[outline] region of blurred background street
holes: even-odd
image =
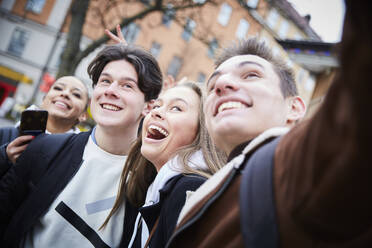
[[[14,122],[8,119],[4,118],[0,118],[0,127],[4,127],[13,126],[14,124]]]
[[[56,79],[65,75],[73,75],[79,78],[89,87],[92,83],[86,71],[89,63],[109,40],[104,31],[107,28],[114,32],[116,24],[120,24],[121,30],[127,42],[138,45],[148,50],[158,61],[164,76],[171,76],[177,81],[183,78],[204,83],[214,69],[214,60],[222,47],[229,45],[233,41],[255,37],[272,49],[274,56],[280,56],[294,72],[299,93],[307,105],[307,119],[311,116],[320,106],[338,68],[337,55],[334,48],[340,39],[344,10],[343,0],[310,0],[186,0],[182,1],[146,0],[81,0],[77,1],[67,0],[0,0],[0,100],[0,118],[4,116],[11,119],[18,120],[22,111],[32,104],[39,106],[44,96]],[[93,127],[94,122],[90,115],[86,124]],[[8,125],[7,120],[1,119],[0,126]]]

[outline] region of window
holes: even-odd
[[[221,7],[221,9],[218,17],[218,21],[221,25],[226,26],[228,24],[231,14],[232,10],[231,6],[226,3],[224,3]]]
[[[269,14],[267,18],[267,24],[268,24],[270,28],[274,28],[276,25],[279,17],[279,13],[276,11],[278,10],[272,9]]]
[[[273,46],[275,47],[272,47],[272,55],[275,57],[279,55],[280,51],[280,50],[277,46]]]
[[[157,58],[161,50],[161,44],[160,44],[156,42],[152,42],[151,48],[150,49],[150,53],[156,58]]]
[[[269,39],[270,38],[268,38],[265,36],[261,36],[259,39],[259,41],[265,44],[265,45],[270,47],[271,46],[270,43],[271,43]]]
[[[305,75],[305,70],[301,69],[299,69],[296,80],[297,84],[303,84],[303,82],[305,78],[306,74]]]
[[[45,3],[45,0],[28,0],[26,4],[26,5],[25,9],[34,13],[39,14],[41,13]]]
[[[280,38],[284,39],[285,38],[286,38],[289,28],[289,24],[286,20],[282,20],[279,30],[278,34]]]
[[[55,66],[57,68],[60,66],[62,58],[62,56],[66,46],[66,44],[64,44],[61,48],[59,52],[57,53],[59,54],[56,59]]]
[[[248,21],[244,19],[241,19],[238,26],[236,33],[236,37],[239,39],[243,39],[245,38],[250,25]]]
[[[14,29],[7,51],[13,55],[21,57],[24,50],[27,42],[28,42],[30,35],[30,31],[17,27]]]
[[[256,8],[258,3],[258,0],[247,0],[247,6],[251,8]]]
[[[184,30],[182,34],[182,38],[186,41],[189,41],[196,26],[196,24],[193,20],[188,18],[186,22],[186,24],[184,28]]]
[[[149,5],[151,0],[140,0],[143,4],[148,5]]]
[[[310,91],[314,90],[314,89],[316,82],[314,77],[310,75],[306,81],[305,84],[304,88],[308,91],[310,92]]]
[[[287,63],[286,61],[287,66],[293,69],[293,65],[294,66],[292,61],[289,59],[288,59]]]
[[[163,15],[162,19],[162,23],[167,27],[170,27],[170,25],[172,21],[173,17],[174,19],[175,12],[173,8],[173,5],[172,4],[168,4],[167,6],[167,10],[166,11]]]
[[[303,38],[301,34],[297,33],[296,32],[293,36],[293,39],[296,40],[302,40]]]
[[[197,82],[205,83],[206,77],[206,75],[202,72],[200,72],[198,73]]]
[[[209,44],[208,51],[208,55],[210,58],[214,58],[215,53],[218,47],[218,42],[216,38],[213,38],[211,42]]]
[[[182,59],[180,57],[176,56],[174,56],[171,61],[168,67],[167,74],[170,75],[171,75],[176,79],[179,73],[180,69],[182,65]]]
[[[129,43],[134,43],[137,38],[138,35],[140,31],[140,27],[136,24],[134,23],[130,23],[130,24],[122,28],[122,32],[126,41]]]

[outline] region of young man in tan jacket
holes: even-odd
[[[367,1],[346,1],[347,9],[341,51],[340,70],[322,107],[312,119],[300,123],[287,132],[281,127],[290,126],[303,116],[305,108],[301,99],[297,97],[291,75],[284,65],[272,58],[265,47],[251,40],[232,48],[228,48],[217,61],[217,68],[208,81],[208,93],[205,106],[207,127],[217,146],[230,154],[229,163],[196,191],[187,201],[180,215],[178,226],[167,247],[372,247],[372,204],[370,200],[372,185],[372,158],[370,154],[370,144],[372,136],[371,99],[372,85],[369,78],[372,68],[372,36],[368,29],[372,24]]]

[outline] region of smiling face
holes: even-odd
[[[218,147],[228,153],[236,146],[244,142],[252,139],[264,131],[272,127],[281,126],[285,126],[287,122],[287,116],[290,112],[291,106],[289,99],[284,99],[283,95],[280,88],[280,81],[271,64],[266,60],[260,57],[253,55],[238,55],[227,60],[219,66],[209,79],[207,87],[208,91],[204,109],[205,111],[207,128],[214,141]]]
[[[93,91],[93,95],[91,103],[91,112],[93,117],[97,124],[97,127],[110,128],[114,131],[124,130],[130,128],[137,128],[139,121],[142,116],[145,105],[144,95],[138,87],[137,83],[138,79],[137,73],[131,64],[124,60],[116,60],[108,63],[104,68]]]
[[[51,88],[45,96],[42,103],[41,108],[47,110],[50,118],[56,118],[64,122],[69,122],[75,124],[77,120],[84,112],[88,100],[88,96],[87,89],[82,82],[71,76],[67,76],[60,78],[53,84]]]
[[[168,90],[161,94],[155,102],[154,106],[150,113],[145,117],[142,132],[142,143],[141,152],[145,158],[152,162],[158,170],[170,159],[179,148],[191,144],[194,140],[198,131],[199,113],[200,100],[198,95],[190,88],[182,86],[178,86]]]

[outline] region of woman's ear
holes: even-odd
[[[144,108],[142,112],[142,116],[145,116],[152,110],[155,100],[151,100],[147,102],[145,102],[145,104]]]
[[[298,96],[293,96],[295,97],[289,97],[289,111],[287,115],[287,125],[291,125],[296,123],[298,121],[303,118],[306,112],[306,106],[302,98]]]

